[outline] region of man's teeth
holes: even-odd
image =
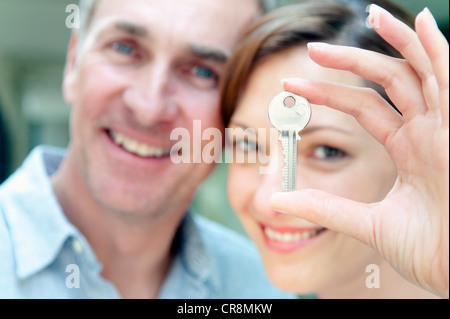
[[[268,227],[264,227],[264,232],[265,234],[269,239],[274,240],[281,242],[294,242],[308,239],[317,235],[324,230],[323,228],[315,230],[307,231],[296,232],[292,233],[286,232],[278,232]]]
[[[161,157],[166,156],[170,154],[170,149],[166,149],[154,147],[148,145],[137,141],[130,138],[120,133],[114,131],[110,131],[110,135],[113,139],[114,143],[122,147],[127,151],[141,157]]]

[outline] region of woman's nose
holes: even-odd
[[[263,174],[260,171],[261,177],[260,182],[254,194],[254,206],[260,213],[265,215],[269,217],[279,214],[271,209],[269,205],[270,198],[274,193],[283,191],[281,187],[283,180],[282,173],[282,169],[285,164],[283,159],[284,157],[280,151],[276,156],[271,156],[270,161],[270,165],[277,165],[276,166],[277,169],[267,172]],[[273,161],[277,162],[274,164]]]

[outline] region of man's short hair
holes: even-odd
[[[80,0],[79,6],[80,8],[80,22],[79,37],[82,38],[85,34],[90,22],[92,16],[97,5],[100,0]],[[281,5],[282,0],[258,0],[264,13],[272,10],[276,8]]]
[[[78,32],[80,38],[84,37],[94,11],[98,3],[98,0],[80,0],[79,6],[80,10],[80,28]]]

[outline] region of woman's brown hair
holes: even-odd
[[[342,45],[353,46],[377,52],[391,56],[401,58],[400,54],[377,34],[374,30],[367,26],[368,6],[373,3],[383,7],[408,25],[413,26],[414,21],[412,15],[408,12],[387,1],[345,0],[334,0],[322,1],[314,0],[285,6],[270,13],[263,17],[250,28],[228,62],[221,80],[221,111],[224,124],[228,126],[230,120],[240,96],[252,71],[259,62],[270,55],[290,48],[312,42],[325,42]],[[389,101],[383,88],[374,83],[367,81],[367,86],[373,88]]]

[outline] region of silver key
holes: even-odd
[[[296,188],[296,175],[297,153],[297,142],[301,139],[299,134],[306,126],[309,122],[311,117],[311,108],[309,103],[305,98],[289,92],[282,92],[273,99],[269,107],[269,118],[273,126],[281,132],[279,139],[282,145],[285,163],[282,173],[284,179],[282,186],[282,191],[294,191]]]

